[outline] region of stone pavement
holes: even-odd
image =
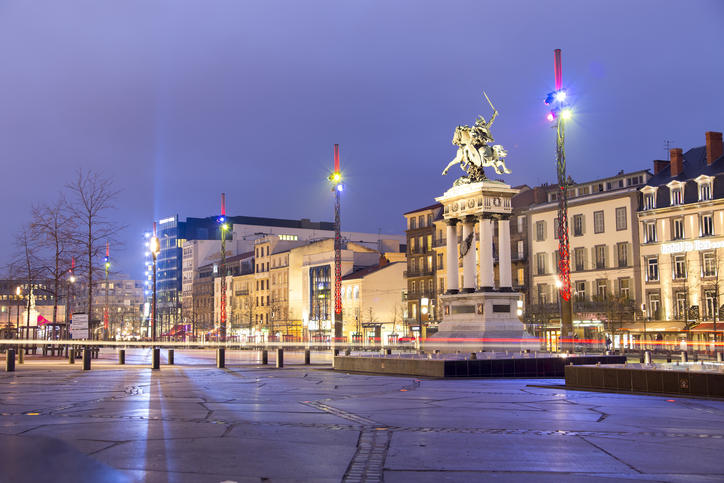
[[[407,482],[480,481],[606,482],[634,480],[688,482],[724,481],[724,401],[597,393],[534,386],[562,384],[561,380],[494,379],[434,380],[335,373],[326,365],[291,365],[281,369],[256,365],[255,355],[228,356],[228,369],[215,369],[212,353],[176,351],[176,365],[153,371],[140,365],[114,366],[111,353],[88,373],[62,362],[48,363],[29,361],[13,373],[0,372],[0,482],[105,482],[148,481],[152,482],[367,481]],[[149,350],[129,351],[129,362],[148,363]],[[301,355],[285,355],[286,362],[301,363]]]

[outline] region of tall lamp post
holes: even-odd
[[[220,310],[219,337],[219,341],[226,342],[226,337],[227,308],[226,306],[226,282],[227,274],[225,262],[226,254],[226,235],[230,225],[226,222],[225,209],[225,193],[222,193],[221,202],[221,214],[217,220],[220,225],[221,245],[221,261],[220,272],[221,276],[220,287]]]
[[[160,246],[156,231],[156,224],[154,221],[153,226],[153,234],[149,241],[149,249],[152,255],[152,305],[151,309],[152,313],[151,322],[152,342],[156,342],[156,325],[157,303],[156,271],[157,261],[157,257],[160,252]]]
[[[343,178],[340,170],[339,151],[339,144],[334,144],[334,170],[328,177],[332,184],[332,190],[335,194],[335,218],[334,225],[335,229],[334,248],[335,261],[334,266],[334,324],[332,328],[333,334],[333,341],[338,338],[342,338],[343,332],[342,307],[341,294],[341,254],[342,246],[340,217],[341,213],[340,204],[340,197],[341,193],[344,189]]]
[[[71,288],[75,282],[75,278],[74,273],[75,261],[73,257],[71,267],[69,274],[67,286],[66,305],[66,315],[65,319],[66,323],[66,338],[69,339],[71,338],[70,329],[70,324],[72,311],[71,302],[72,290]]]
[[[108,340],[109,334],[109,320],[110,316],[109,311],[109,272],[110,268],[109,249],[109,244],[107,240],[106,247],[106,254],[104,258],[105,278],[105,289],[104,324],[104,339]]]
[[[560,191],[558,195],[559,206],[558,215],[558,231],[559,245],[558,252],[559,256],[558,269],[560,285],[558,289],[559,293],[561,322],[561,339],[563,348],[572,348],[573,322],[573,306],[571,298],[570,265],[570,251],[568,235],[568,181],[566,173],[566,164],[564,143],[565,139],[565,124],[572,116],[572,112],[567,102],[567,92],[562,86],[561,49],[555,49],[554,57],[555,90],[547,95],[545,102],[551,109],[547,116],[548,121],[555,122],[557,134],[556,141],[556,156],[557,174]]]
[[[22,290],[21,286],[17,286],[16,289],[17,308],[16,315],[16,329],[18,336],[19,339],[20,337],[20,311]]]

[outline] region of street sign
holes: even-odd
[[[70,326],[71,336],[72,339],[88,339],[88,314],[84,313],[74,313],[72,317]]]

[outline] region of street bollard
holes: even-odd
[[[15,350],[10,348],[8,348],[6,352],[6,372],[11,372],[15,371]]]
[[[118,354],[118,364],[120,365],[124,365],[125,363],[125,349],[119,349]]]
[[[277,350],[276,363],[276,367],[278,368],[282,368],[284,364],[283,359],[283,348],[278,348]]]
[[[82,369],[83,371],[87,371],[91,370],[91,350],[88,348],[84,348],[83,351],[82,365]]]
[[[719,362],[724,362],[723,355],[723,353],[718,351],[716,353],[716,361]]]
[[[155,346],[152,350],[152,370],[160,370],[160,348],[156,347]]]
[[[168,349],[168,356],[167,354],[168,361],[168,365],[174,365],[174,349]]]
[[[268,363],[268,350],[264,349],[263,351],[262,349],[262,363],[263,365],[267,365]]]
[[[643,360],[642,362],[646,364],[651,364],[651,352],[647,350],[647,351],[644,352],[643,356]]]
[[[385,351],[385,355],[391,355],[392,353],[392,349],[390,348],[386,348]]]
[[[20,364],[24,364],[24,362],[25,350],[22,348],[20,348],[18,352],[18,363]]]
[[[311,359],[310,354],[310,350],[308,349],[306,349],[304,353],[304,364],[306,365],[310,365],[311,361],[309,360]],[[335,352],[337,352],[337,349],[335,349]]]
[[[216,360],[217,368],[225,368],[225,348],[219,348],[217,349],[217,353]]]
[[[687,362],[688,360],[688,356],[687,352],[683,351],[682,350],[680,354],[681,362]]]
[[[68,360],[69,364],[75,364],[75,348],[74,346],[70,348],[68,352]]]
[[[470,355],[470,360],[477,360],[477,353],[473,352]]]

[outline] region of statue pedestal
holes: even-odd
[[[432,336],[432,345],[444,352],[462,349],[460,348],[490,351],[500,351],[539,350],[539,342],[527,333],[524,325],[517,316],[519,293],[507,291],[487,291],[479,292],[442,295],[441,300],[444,320],[440,323],[438,332]]]

